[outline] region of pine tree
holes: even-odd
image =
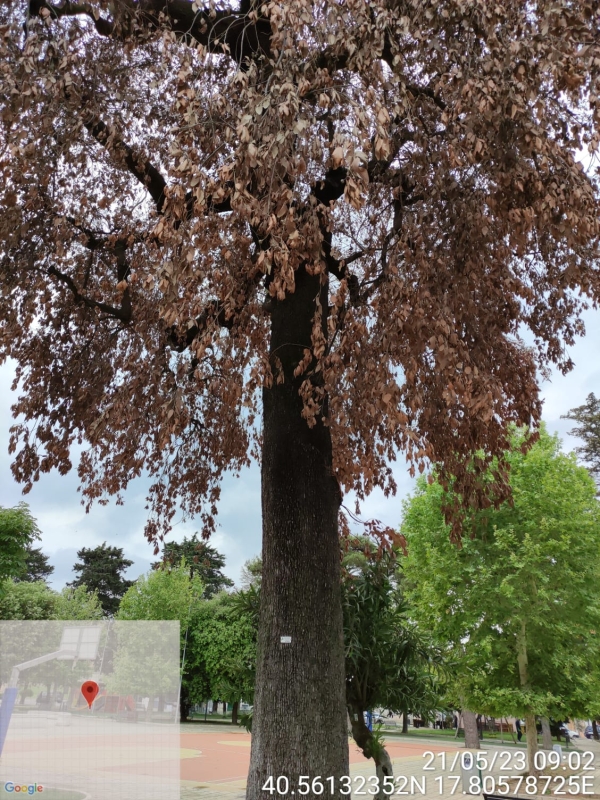
[[[583,446],[575,448],[575,452],[578,454],[598,483],[600,479],[600,398],[596,398],[595,393],[590,393],[586,399],[586,403],[570,410],[568,414],[560,417],[578,422],[578,426],[569,431],[570,435],[577,436],[585,442]]]
[[[195,532],[190,540],[185,536],[182,543],[174,542],[165,543],[163,547],[163,557],[161,561],[152,563],[153,570],[165,566],[178,566],[184,558],[189,570],[190,577],[199,576],[204,586],[203,596],[208,599],[228,587],[233,586],[233,581],[221,571],[225,565],[225,557],[213,547],[209,546],[206,542],[199,540]]]
[[[76,579],[67,585],[75,588],[85,585],[90,592],[97,591],[99,601],[106,615],[112,615],[117,612],[121,598],[134,582],[123,578],[122,573],[134,562],[125,558],[122,549],[112,546],[108,546],[105,541],[101,546],[94,548],[83,548],[78,551],[77,555],[80,560],[73,567],[74,572],[79,573]]]
[[[23,573],[14,579],[18,582],[33,582],[44,581],[54,572],[54,568],[49,562],[48,556],[44,554],[40,548],[33,548],[30,543],[26,548],[25,559],[25,569]]]

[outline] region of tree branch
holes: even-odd
[[[244,60],[271,56],[271,27],[269,21],[262,17],[252,17],[246,13],[232,11],[228,9],[215,11],[208,9],[195,11],[191,0],[153,0],[123,1],[118,5],[119,15],[109,19],[97,17],[90,5],[63,0],[62,4],[54,4],[44,0],[30,0],[30,14],[35,15],[45,12],[55,18],[75,16],[86,16],[91,19],[100,35],[124,39],[133,36],[136,30],[154,31],[165,25],[181,39],[194,41],[205,46],[210,53],[227,53],[241,65]]]
[[[102,302],[94,300],[82,294],[71,277],[59,271],[55,266],[51,266],[48,270],[48,275],[55,277],[59,281],[63,283],[69,288],[72,293],[76,303],[82,304],[91,308],[96,308],[126,323],[131,321],[132,314],[130,302],[126,300],[124,294],[121,307],[118,308]]]
[[[129,172],[141,183],[146,187],[154,202],[158,213],[162,213],[166,198],[165,194],[166,182],[163,176],[153,164],[141,154],[137,154],[132,147],[116,136],[114,130],[96,116],[88,115],[83,121],[86,128],[93,138],[100,144],[118,156],[120,155]],[[109,139],[112,139],[112,147],[109,148]]]

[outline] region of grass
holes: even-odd
[[[460,731],[458,737],[455,737],[455,729],[410,728],[406,734],[402,734],[401,730],[401,726],[386,728],[385,723],[381,729],[386,735],[395,733],[406,738],[435,738],[445,740],[451,740],[464,741],[464,732]],[[504,732],[502,741],[499,731],[496,733],[485,731],[481,735],[482,741],[489,741],[504,745],[519,744],[516,739],[516,733],[512,739],[510,732]],[[567,747],[563,737],[560,741],[554,736],[552,741],[560,744],[564,747]],[[520,746],[526,746],[526,736],[524,736]],[[541,741],[541,736],[538,736],[538,742]]]
[[[206,716],[206,722],[227,722],[231,723],[231,711],[226,714],[218,713],[208,713]],[[205,714],[198,712],[194,712],[189,716],[188,721],[205,722]]]

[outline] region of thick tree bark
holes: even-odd
[[[235,701],[233,704],[232,709],[232,724],[237,726],[238,720],[239,701]]]
[[[548,717],[541,717],[542,735],[543,749],[551,751],[553,747],[552,736],[550,727],[550,723]]]
[[[600,740],[600,735],[599,735],[597,723],[595,719],[592,719],[592,729],[593,739],[596,741]]]
[[[408,734],[408,713],[404,710],[402,717],[402,733],[406,734],[407,732]]]
[[[290,790],[298,794],[298,776],[333,778],[335,791],[327,797],[339,797],[339,777],[348,774],[348,752],[338,530],[339,488],[332,471],[332,445],[329,429],[323,424],[319,413],[315,427],[310,428],[302,417],[302,403],[297,391],[305,376],[294,378],[293,371],[311,344],[312,321],[318,298],[323,310],[323,329],[328,302],[326,284],[321,285],[320,276],[311,276],[301,267],[296,271],[296,291],[272,306],[271,360],[274,375],[273,386],[263,391],[262,508],[263,522],[263,570],[250,772],[247,787],[247,800],[272,800],[272,794],[262,788],[270,777],[287,776]]]
[[[465,736],[465,748],[478,750],[480,743],[476,714],[473,712],[463,707],[462,711]]]

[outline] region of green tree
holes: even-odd
[[[586,469],[577,465],[575,456],[561,453],[559,440],[542,427],[538,443],[525,455],[522,450],[524,431],[515,431],[508,456],[514,503],[472,512],[467,521],[461,548],[450,543],[442,509],[449,499],[441,484],[420,479],[415,495],[405,503],[402,528],[408,544],[408,556],[405,563],[408,596],[415,619],[449,647],[449,655],[459,666],[455,687],[456,696],[470,708],[500,716],[510,714],[526,718],[530,771],[537,743],[535,716],[565,718],[594,703],[598,693],[596,665],[599,657],[600,605],[600,515],[593,481]]]
[[[41,548],[33,548],[30,543],[26,548],[25,561],[25,570],[15,579],[21,581],[34,582],[47,579],[54,571],[54,567],[49,562],[48,556],[44,554]]]
[[[103,610],[96,590],[90,592],[85,584],[77,587],[64,587],[57,598],[56,619],[63,620],[94,620],[103,618]]]
[[[343,561],[342,582],[342,603],[344,615],[344,639],[346,658],[346,700],[354,740],[367,758],[374,758],[380,787],[380,798],[386,796],[383,787],[384,778],[393,774],[391,762],[380,735],[370,732],[364,720],[364,711],[382,708],[405,714],[410,712],[426,714],[440,706],[440,652],[410,619],[401,588],[402,578],[399,572],[399,549],[397,545],[384,547],[372,538],[362,536],[348,538]]]
[[[192,634],[193,651],[196,655],[196,661],[202,663],[202,668],[208,679],[212,699],[220,699],[233,705],[232,722],[236,723],[240,700],[252,701],[254,693],[258,616],[248,611],[247,596],[240,599],[239,595],[221,592],[209,601],[204,602],[197,607]]]
[[[74,565],[73,570],[78,574],[75,580],[67,585],[74,588],[85,585],[89,591],[95,591],[106,615],[115,614],[118,610],[120,600],[128,589],[133,585],[134,581],[124,579],[122,573],[134,563],[130,560],[125,558],[122,549],[114,546],[109,546],[105,543],[94,548],[83,548],[77,551],[77,556],[81,560]]]
[[[40,538],[40,531],[36,521],[33,517],[27,504],[23,502],[12,508],[0,508],[0,587],[5,578],[17,578],[23,574],[26,569],[28,548],[30,548],[33,541]]]
[[[193,650],[193,641],[190,632],[196,609],[204,592],[204,584],[197,574],[191,574],[184,556],[179,564],[167,570],[163,569],[153,570],[137,579],[123,596],[116,616],[117,620],[136,620],[159,621],[176,620],[180,621],[181,649],[183,665],[182,682],[180,696],[180,715],[182,722],[187,719],[191,703],[197,700],[197,692],[205,688],[206,684],[197,673],[193,673],[192,667],[195,662]],[[121,673],[133,674],[134,669],[132,665],[120,664]]]
[[[49,620],[57,618],[59,595],[48,586],[44,581],[30,582],[18,582],[10,579],[3,582],[0,593],[0,620]]]
[[[169,619],[137,621],[135,625],[131,625],[128,620],[117,619],[114,624],[114,630],[116,641],[116,649],[112,660],[113,670],[107,681],[108,693],[123,694],[136,694],[148,696],[148,704],[146,708],[146,719],[151,720],[154,707],[154,699],[158,698],[159,711],[163,710],[165,698],[175,702],[181,681],[181,626],[176,615]]]
[[[202,596],[205,587],[198,575],[191,574],[187,563],[184,558],[178,565],[168,570],[154,570],[139,577],[128,589],[121,600],[116,618],[120,620],[180,620],[184,635],[194,608]]]
[[[153,569],[164,567],[178,566],[184,558],[190,575],[199,577],[204,587],[204,597],[208,599],[224,589],[233,586],[233,581],[221,572],[225,564],[225,557],[214,548],[208,545],[205,541],[199,540],[195,532],[189,540],[186,536],[181,543],[173,542],[165,543],[163,547],[163,556],[161,561],[152,564]]]
[[[61,592],[54,591],[43,581],[17,581],[9,579],[3,583],[0,595],[0,620],[80,620],[101,619],[102,611],[96,592],[87,592],[86,586],[74,588],[65,587]]]
[[[572,420],[579,424],[568,433],[581,438],[585,445],[575,448],[575,451],[587,466],[591,474],[595,477],[596,481],[600,483],[600,400],[592,392],[586,399],[586,403],[570,410],[568,414],[561,417]]]
[[[262,558],[259,556],[255,556],[244,563],[241,573],[241,586],[242,590],[246,590],[253,586],[260,587],[262,576]]]

